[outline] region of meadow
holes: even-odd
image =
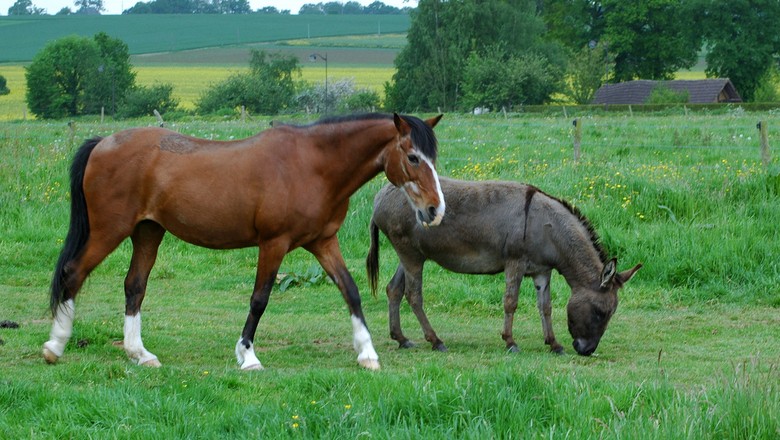
[[[277,285],[256,336],[257,355],[268,370],[242,374],[235,364],[233,348],[247,314],[257,250],[211,251],[165,237],[144,304],[144,343],[164,364],[159,370],[133,366],[114,342],[122,339],[123,281],[131,249],[126,242],[95,271],[77,300],[74,334],[59,365],[45,365],[39,351],[50,330],[47,286],[68,225],[67,171],[72,154],[83,139],[132,126],[155,124],[153,118],[118,122],[81,118],[70,129],[65,122],[10,121],[0,123],[0,319],[18,322],[19,329],[0,328],[0,431],[10,438],[356,438],[729,438],[772,439],[780,436],[780,273],[778,225],[780,218],[780,169],[775,148],[770,164],[762,164],[756,122],[768,123],[770,144],[780,136],[776,113],[748,113],[735,106],[718,111],[688,112],[681,108],[653,114],[624,114],[572,109],[540,115],[446,115],[436,130],[440,143],[439,171],[443,175],[471,180],[502,179],[524,181],[571,202],[589,218],[621,270],[641,261],[645,267],[621,291],[619,307],[594,357],[573,355],[564,312],[570,291],[560,276],[553,277],[553,325],[568,354],[552,355],[544,344],[532,285],[524,282],[514,327],[521,354],[506,353],[501,338],[503,277],[454,275],[430,263],[426,268],[425,301],[430,320],[451,351],[432,353],[407,305],[402,308],[402,325],[419,348],[400,351],[387,334],[387,302],[381,290],[377,299],[368,295],[364,264],[373,196],[387,180],[379,175],[356,194],[339,237],[348,266],[363,294],[364,311],[383,367],[379,372],[362,371],[356,365],[347,310],[336,288],[322,277],[312,256],[299,250],[288,255],[280,271],[294,281],[284,289]],[[234,140],[267,128],[270,118],[257,117],[250,121],[181,120],[170,123],[171,129],[201,137]],[[398,261],[385,239],[381,240],[380,287],[388,282]],[[572,117],[582,122],[582,157],[575,164],[572,152]],[[309,122],[314,116],[295,115],[292,122]]]

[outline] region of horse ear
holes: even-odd
[[[404,136],[410,133],[411,129],[408,123],[401,116],[394,112],[394,123],[398,132],[403,136]]]
[[[619,273],[618,276],[622,283],[625,283],[629,281],[634,275],[643,265],[640,263],[628,270]]]
[[[434,128],[442,118],[444,114],[441,114],[437,116],[429,119],[424,122],[431,128]]]
[[[616,269],[617,263],[615,258],[613,258],[607,262],[604,267],[602,271],[601,278],[601,287],[604,288],[611,282],[614,277],[616,273]]]

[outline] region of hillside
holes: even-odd
[[[91,36],[102,31],[127,43],[131,54],[135,55],[271,42],[284,40],[353,35],[372,35],[390,33],[406,33],[410,23],[408,15],[346,15],[342,16],[276,15],[251,14],[247,15],[122,15],[100,16],[50,16],[0,17],[0,63],[28,62],[47,42],[69,35]]]

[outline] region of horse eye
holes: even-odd
[[[407,156],[407,157],[410,163],[411,163],[414,165],[418,165],[419,163],[419,158],[417,155],[411,154]]]

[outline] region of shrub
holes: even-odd
[[[663,85],[657,85],[651,92],[645,103],[646,104],[684,104],[689,102],[689,91],[675,91]]]
[[[10,89],[8,89],[7,85],[7,81],[5,77],[1,75],[0,76],[0,95],[6,95],[10,93]]]
[[[155,109],[162,114],[171,111],[176,110],[179,104],[178,100],[172,97],[173,89],[173,84],[159,84],[149,87],[134,87],[127,92],[123,103],[117,111],[117,116],[123,118],[144,116],[151,115]]]

